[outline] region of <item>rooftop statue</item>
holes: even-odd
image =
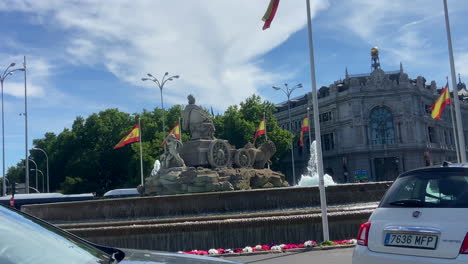
[[[195,104],[195,99],[191,94],[187,98],[189,104],[185,108],[183,113],[183,117],[182,128],[190,133],[192,140],[203,139],[209,139],[207,140],[215,139],[214,135],[215,129],[213,122],[210,116],[200,107]]]

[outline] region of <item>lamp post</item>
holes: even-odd
[[[285,83],[283,88],[278,87],[274,86],[272,88],[276,90],[280,90],[286,94],[287,98],[288,106],[289,126],[292,132],[292,124],[290,106],[290,97],[293,91],[297,89],[297,88],[301,88],[303,87],[301,83],[298,84],[292,87],[289,87],[287,83]],[[293,181],[293,185],[296,185],[295,166],[294,157],[294,150],[293,141],[291,137],[291,153],[292,165]]]
[[[34,150],[38,150],[45,154],[46,160],[46,167],[47,189],[47,193],[51,192],[50,191],[49,186],[49,169],[48,156],[46,152],[44,152],[46,151],[40,148],[35,147],[31,149]]]
[[[35,170],[36,172],[36,176],[38,171],[42,176],[42,192],[45,192],[44,188],[45,190],[44,182],[45,178],[43,173],[42,171],[38,169],[30,169],[30,171],[34,171]],[[36,188],[37,190],[37,186],[36,184]],[[37,180],[37,175],[36,178]]]
[[[37,164],[34,160],[30,159],[27,159],[32,162],[33,162],[34,166],[35,164],[36,176],[36,190],[38,190],[38,176],[37,172],[38,168]]]
[[[10,70],[10,68],[15,66],[17,64],[15,63],[11,63],[5,70],[1,76],[0,75],[1,94],[1,98],[2,118],[2,166],[3,176],[2,187],[3,195],[6,195],[5,166],[5,143],[4,124],[4,90],[3,85],[5,80],[7,76],[11,75],[16,71],[24,71],[24,68],[19,68]]]
[[[310,149],[312,142],[311,136],[310,121],[310,107],[307,107],[307,116],[309,120],[308,129],[309,146],[309,151],[310,153]],[[315,152],[314,155],[316,155]]]
[[[150,73],[147,73],[148,78],[145,77],[140,80],[145,81],[151,81],[155,83],[159,88],[160,89],[161,101],[161,105],[163,112],[163,117],[162,119],[163,123],[163,127],[162,131],[165,132],[165,117],[163,101],[163,92],[162,94],[163,88],[164,86],[167,81],[172,81],[175,79],[179,78],[179,75],[173,75],[175,76],[166,77],[170,74],[167,72],[165,72],[165,73],[161,81],[160,81]]]

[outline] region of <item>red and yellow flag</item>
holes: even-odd
[[[299,141],[301,148],[304,144],[303,143],[303,139],[304,131],[309,131],[309,120],[308,116],[305,116],[302,122],[301,130],[300,135]]]
[[[274,18],[279,4],[279,0],[270,0],[269,6],[268,7],[262,19],[265,23],[262,29],[265,30],[269,28],[271,23]]]
[[[302,131],[309,131],[309,117],[307,116],[305,116],[302,123],[301,130]]]
[[[266,134],[265,119],[262,119],[256,132],[254,138],[254,142],[256,141],[257,137],[261,135],[265,135]]]
[[[447,85],[442,90],[440,95],[436,101],[431,107],[430,110],[432,110],[431,115],[432,118],[439,120],[444,109],[446,105],[450,104],[451,100],[450,97],[450,93],[448,87],[448,82]]]
[[[175,137],[180,140],[181,136],[180,125],[179,123],[175,123],[177,124],[169,131],[168,135],[174,134]],[[162,144],[163,145],[167,144],[166,143],[165,139]]]
[[[140,141],[140,130],[139,125],[135,125],[129,133],[123,138],[122,139],[114,148],[115,149],[119,148],[131,143]]]

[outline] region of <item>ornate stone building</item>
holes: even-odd
[[[344,79],[318,89],[318,95],[324,168],[325,172],[333,176],[336,182],[355,182],[360,177],[367,177],[369,181],[393,180],[402,172],[419,167],[457,160],[454,132],[451,119],[450,108],[446,108],[440,120],[435,120],[431,118],[429,109],[440,92],[434,80],[428,84],[424,77],[419,76],[415,79],[409,78],[400,63],[400,71],[385,72],[381,69],[378,60],[373,59],[373,70],[370,74],[350,75],[346,69]],[[302,121],[307,112],[308,105],[312,110],[312,98],[310,93],[290,100],[292,127],[289,126],[287,102],[278,103],[276,117],[280,126],[299,136]],[[296,182],[300,179],[301,173],[305,173],[309,155],[307,131],[304,136],[304,147],[299,147],[297,139],[294,145],[296,175]],[[460,79],[458,87],[465,137],[468,144],[468,92],[464,83]],[[283,172],[286,172],[288,181],[292,183],[291,160],[289,154],[282,162]],[[311,135],[314,140],[313,118],[311,115]]]

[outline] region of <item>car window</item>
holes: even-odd
[[[381,203],[380,207],[399,207],[403,206],[410,207],[430,207],[453,208],[468,208],[468,175],[440,173],[434,173],[432,174],[416,174],[403,177],[397,179],[387,193]]]
[[[84,243],[60,230],[44,224],[40,221],[26,216],[0,206],[0,264],[27,264],[36,263],[59,264],[88,264],[107,263],[109,258],[105,253],[96,248]]]

